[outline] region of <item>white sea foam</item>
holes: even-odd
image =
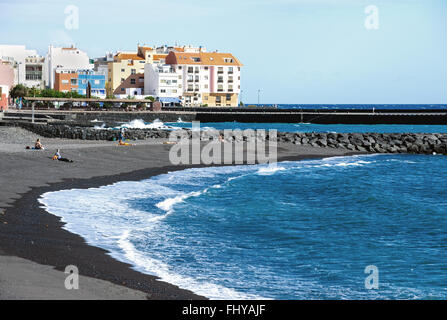
[[[271,175],[277,172],[287,170],[283,167],[277,166],[267,166],[265,167],[260,167],[262,168],[258,169],[257,174],[262,175]]]
[[[118,127],[118,128],[135,129],[161,129],[170,128],[170,127],[165,125],[161,120],[157,119],[156,119],[151,123],[147,124],[141,119],[135,119]]]

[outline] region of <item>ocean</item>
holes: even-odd
[[[199,127],[203,130],[211,129],[222,130],[228,129],[232,130],[237,129],[246,130],[244,129],[265,130],[274,129],[280,132],[332,132],[347,133],[351,132],[365,133],[369,132],[382,133],[447,133],[447,125],[352,125],[328,124],[294,123],[252,123],[230,122],[201,122]],[[174,129],[183,128],[192,129],[192,122],[183,122],[180,117],[177,122],[168,122],[164,123],[157,119],[150,123],[145,122],[141,119],[137,119],[130,122],[124,123],[117,127],[109,129],[118,129],[122,128],[135,129]],[[96,124],[95,129],[108,129],[105,125]]]
[[[61,217],[66,229],[85,238],[89,244],[108,250],[114,258],[129,263],[138,271],[158,276],[163,280],[212,299],[447,299],[446,235],[447,227],[447,161],[445,156],[411,155],[388,155],[368,155],[285,162],[278,163],[276,168],[262,165],[197,168],[172,172],[132,182],[124,181],[97,188],[67,190],[44,193],[39,200],[48,212]],[[379,288],[370,290],[365,287],[367,266],[377,266]]]

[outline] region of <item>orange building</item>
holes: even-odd
[[[72,92],[77,92],[78,90],[78,74],[74,71],[67,71],[61,70],[55,72],[55,79],[54,88],[56,91],[65,92],[63,93]]]

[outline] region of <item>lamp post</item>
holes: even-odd
[[[17,62],[18,77],[18,84],[20,84],[20,65],[23,63],[21,62]]]

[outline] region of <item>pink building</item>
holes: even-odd
[[[5,63],[0,60],[0,109],[1,111],[9,109],[8,108],[9,90],[13,87],[14,81],[14,71],[12,67],[8,64]]]

